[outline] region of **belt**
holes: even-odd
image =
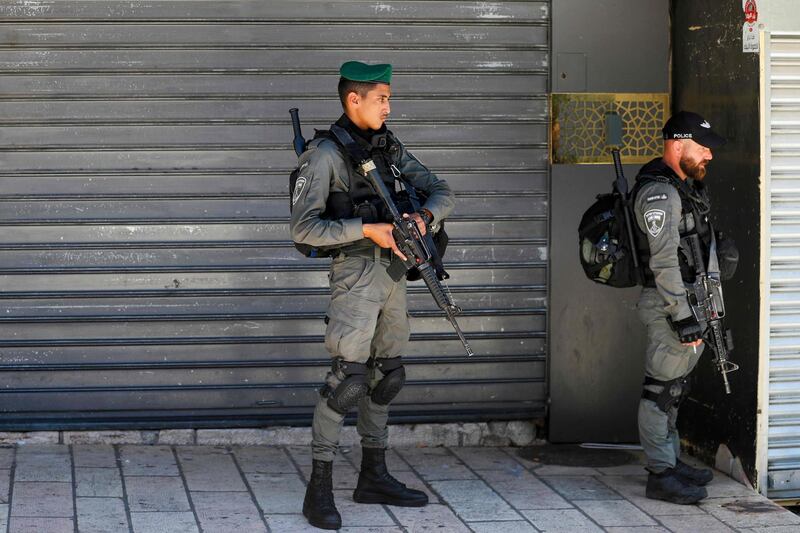
[[[350,251],[344,250],[340,253],[348,257],[361,257],[378,261],[382,260],[391,261],[393,256],[391,248],[381,248],[376,246],[370,249],[363,249]]]
[[[651,391],[646,389],[644,389],[641,396],[643,398],[651,401],[655,403],[657,403],[659,399],[660,394]]]

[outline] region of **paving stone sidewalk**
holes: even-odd
[[[311,461],[308,447],[119,445],[83,444],[28,444],[0,449],[0,532],[21,533],[234,533],[319,531],[309,527],[300,512]],[[344,532],[481,532],[649,532],[698,532],[797,533],[800,529],[800,518],[718,472],[709,487],[709,498],[698,506],[678,506],[643,498],[645,478],[641,463],[597,468],[543,465],[519,457],[517,448],[399,448],[388,453],[390,471],[410,486],[425,488],[432,502],[427,507],[414,509],[353,503],[352,498],[361,452],[357,447],[337,457],[334,479],[337,505],[344,519]]]

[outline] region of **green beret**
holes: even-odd
[[[370,65],[357,61],[347,61],[340,68],[340,76],[353,81],[362,82],[381,83],[390,84],[392,72],[392,68],[391,64],[382,64]]]

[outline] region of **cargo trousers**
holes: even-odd
[[[694,348],[682,345],[677,334],[672,329],[667,321],[668,313],[665,308],[665,301],[655,288],[643,288],[637,307],[638,315],[647,328],[647,345],[645,357],[645,375],[661,381],[667,381],[687,376],[695,367],[705,347],[704,343]],[[638,422],[640,441],[647,458],[647,469],[652,472],[659,473],[674,466],[680,455],[680,439],[676,425],[678,413],[678,406],[674,406],[667,412],[662,411],[653,400],[642,398],[639,403]],[[657,394],[662,392],[664,386],[647,384],[644,388]]]
[[[332,260],[329,274],[331,298],[326,315],[327,321],[325,345],[332,358],[339,357],[349,362],[366,363],[372,358],[391,358],[400,356],[408,343],[410,331],[406,294],[406,279],[394,282],[385,271],[390,259],[376,247],[374,257],[339,255]],[[332,461],[337,451],[344,416],[329,407],[326,398],[321,396],[315,408],[312,429],[312,456],[314,460]],[[359,401],[357,427],[363,447],[386,448],[388,439],[388,405],[375,404],[368,395]],[[366,376],[370,391],[382,380],[383,374],[371,365]],[[332,371],[326,375],[326,384],[332,391],[342,381]]]

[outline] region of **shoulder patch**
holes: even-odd
[[[304,188],[308,181],[306,177],[301,176],[296,179],[295,185],[292,196],[292,206],[294,206],[298,200]]]
[[[646,198],[646,203],[650,203],[658,201],[663,201],[668,199],[668,198],[667,194],[663,193],[662,194],[658,194],[649,196]]]
[[[644,220],[649,233],[654,237],[656,237],[660,234],[664,227],[665,221],[665,211],[660,209],[652,209],[644,212]]]

